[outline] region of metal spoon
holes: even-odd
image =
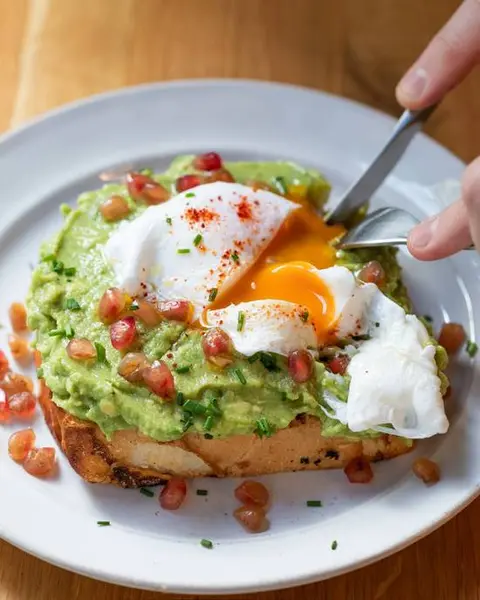
[[[392,207],[385,207],[377,210],[369,214],[356,226],[351,229],[335,244],[336,248],[346,250],[351,249],[368,248],[384,246],[389,246],[406,245],[409,233],[420,221],[406,210]],[[469,250],[476,248],[472,245],[464,249]]]
[[[419,111],[412,111],[406,110],[399,119],[383,148],[368,168],[346,192],[333,209],[326,215],[325,219],[328,224],[333,224],[347,221],[357,210],[368,202],[374,193],[397,163],[407,148],[412,139],[435,109],[437,104]]]

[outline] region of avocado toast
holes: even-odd
[[[289,163],[221,163],[218,169],[197,168],[194,157],[179,157],[165,174],[129,173],[125,183],[106,185],[100,190],[82,195],[75,210],[63,206],[65,221],[60,233],[44,245],[28,298],[29,325],[36,333],[36,346],[41,355],[41,405],[47,422],[73,468],[88,482],[115,483],[125,487],[151,485],[173,476],[239,476],[290,471],[344,467],[357,458],[375,461],[397,456],[411,450],[413,437],[399,434],[388,421],[354,432],[340,409],[348,405],[350,387],[349,363],[377,332],[350,330],[343,338],[330,325],[321,344],[296,349],[298,336],[320,335],[321,324],[314,310],[302,301],[293,332],[284,327],[285,315],[271,325],[274,333],[288,332],[265,346],[270,330],[261,331],[267,313],[260,318],[259,338],[250,349],[248,342],[249,310],[236,310],[234,331],[222,338],[230,350],[208,355],[204,309],[219,309],[215,330],[225,330],[223,310],[257,300],[240,294],[233,285],[223,293],[220,285],[206,289],[209,302],[195,315],[165,310],[165,302],[191,302],[189,294],[169,298],[167,287],[150,283],[160,280],[159,272],[176,262],[152,265],[142,294],[125,288],[132,285],[129,271],[121,286],[122,270],[135,253],[135,238],[130,246],[127,228],[153,207],[166,207],[181,194],[196,222],[188,224],[192,238],[176,246],[175,258],[186,272],[185,286],[196,282],[193,255],[205,246],[211,216],[194,206],[196,190],[208,185],[241,184],[251,189],[253,210],[261,200],[261,193],[274,194],[301,206],[303,214],[292,227],[297,235],[303,227],[312,247],[295,243],[295,252],[285,260],[283,245],[275,249],[279,264],[290,264],[314,249],[321,267],[338,268],[343,281],[367,268],[377,267],[378,289],[405,314],[412,312],[393,249],[337,254],[330,242],[343,231],[309,223],[328,197],[329,186],[320,174]],[[241,268],[247,250],[239,243],[248,239],[244,231],[260,233],[269,228],[264,218],[260,227],[250,227],[246,200],[235,204],[239,225],[238,246],[224,250],[228,268]],[[436,415],[442,418],[437,396],[445,392],[443,349],[422,339],[435,372],[430,374],[435,387]],[[121,308],[113,320],[99,309],[108,290],[121,290]],[[246,275],[284,231],[283,222],[258,250]],[[114,263],[105,252],[115,235],[119,241],[120,260]],[[154,237],[138,251],[139,262],[159,239]],[[174,217],[163,218],[170,230],[175,226]],[[264,348],[283,348],[288,341],[288,351],[268,351]],[[265,272],[258,273],[258,283],[270,267],[266,260]],[[427,333],[415,322],[421,336]],[[81,341],[86,352],[77,352]],[[313,239],[323,237],[321,247]],[[377,287],[369,278],[365,284]]]

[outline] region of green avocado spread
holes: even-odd
[[[108,437],[118,429],[134,428],[159,441],[177,440],[187,431],[201,433],[208,437],[222,437],[238,434],[270,435],[275,430],[287,427],[297,415],[308,414],[322,419],[324,436],[342,436],[352,439],[377,436],[377,432],[352,433],[345,425],[325,415],[322,409],[324,388],[333,391],[340,400],[347,401],[349,377],[331,376],[321,359],[315,362],[315,374],[306,384],[296,384],[289,376],[284,358],[269,354],[260,354],[249,359],[237,354],[233,364],[220,371],[205,360],[201,344],[201,332],[180,322],[164,320],[156,327],[147,327],[137,320],[143,351],[150,361],[162,359],[172,369],[177,397],[173,402],[164,401],[143,386],[129,383],[117,373],[122,354],[111,346],[108,326],[101,322],[97,313],[99,301],[106,289],[115,286],[113,273],[103,257],[102,248],[119,223],[106,222],[99,211],[99,206],[113,195],[123,195],[131,210],[126,219],[135,219],[147,206],[132,201],[124,184],[107,184],[101,189],[81,194],[76,210],[63,205],[64,222],[59,234],[42,246],[39,264],[34,272],[27,302],[30,328],[36,332],[36,346],[42,356],[42,376],[52,392],[55,403],[76,417],[96,422]],[[237,182],[264,181],[282,193],[291,185],[304,187],[308,201],[320,209],[329,195],[329,185],[319,173],[285,162],[238,162],[225,164]],[[408,311],[410,305],[394,249],[380,249],[338,253],[336,262],[356,272],[372,259],[378,260],[386,272],[386,281],[382,290]],[[176,159],[165,173],[152,176],[171,191],[178,176],[194,172],[191,166],[192,156],[183,156]],[[68,358],[66,345],[73,337],[89,339],[96,346],[97,358],[89,361],[76,361]],[[439,369],[444,367],[443,349],[438,348]]]

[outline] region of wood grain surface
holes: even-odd
[[[353,98],[393,114],[399,114],[393,91],[399,77],[459,3],[453,0],[84,0],[0,0],[0,131],[13,127],[41,112],[74,99],[126,85],[179,78],[238,77],[272,80],[309,86]],[[345,600],[480,600],[480,500],[433,534],[393,556],[356,572],[314,585],[280,592],[238,596],[246,600]],[[0,600],[152,600],[163,596],[96,582],[44,563],[0,541]],[[446,99],[426,128],[430,134],[466,161],[480,153],[480,78],[474,73]],[[33,509],[30,518],[41,518]]]

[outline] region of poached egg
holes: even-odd
[[[347,268],[335,266],[335,252],[330,242],[344,231],[341,227],[328,227],[307,203],[288,200],[272,192],[235,183],[215,182],[181,193],[163,204],[149,207],[136,219],[122,223],[106,243],[104,254],[114,271],[118,286],[134,296],[152,290],[162,299],[188,299],[194,306],[194,318],[203,326],[221,328],[229,335],[236,350],[248,357],[261,350],[287,356],[292,350],[305,349],[311,351],[345,337],[366,334],[371,338],[355,349],[347,370],[351,383],[347,404],[327,394],[328,414],[344,423],[353,431],[372,429],[418,438],[445,432],[448,428],[435,360],[435,349],[423,324],[381,293],[375,284],[361,284]]]

